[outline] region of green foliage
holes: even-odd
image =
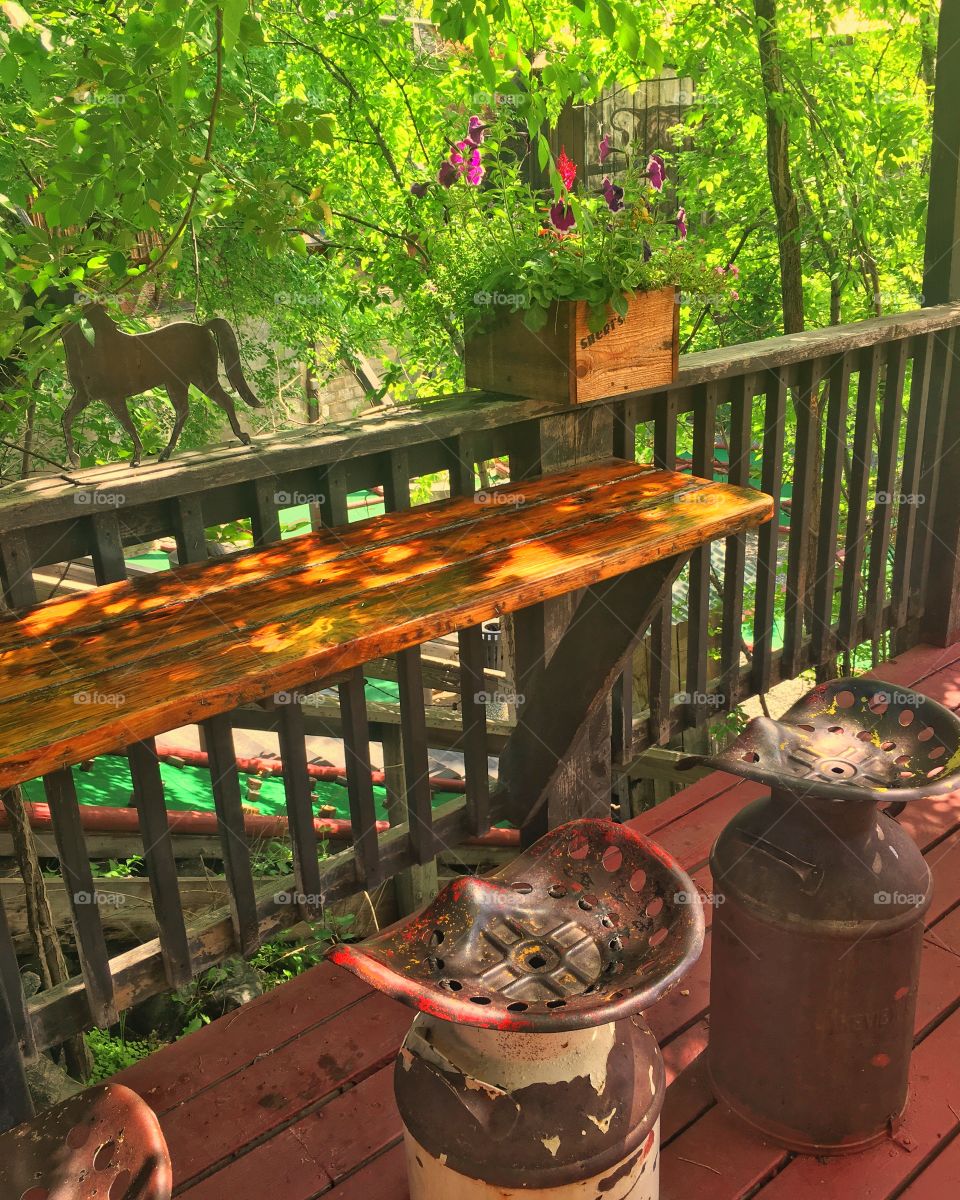
[[[135,855],[123,860],[108,859],[106,863],[91,862],[91,871],[94,878],[128,878],[142,876],[145,872],[145,866],[143,856]]]
[[[92,1029],[84,1035],[93,1058],[93,1069],[87,1082],[88,1086],[99,1083],[160,1049],[162,1043],[154,1037],[137,1040],[128,1040],[125,1035],[123,1018],[121,1020],[118,1033],[114,1034],[106,1030]]]

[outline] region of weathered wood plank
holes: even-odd
[[[649,683],[650,701],[650,736],[653,744],[667,744],[673,732],[671,717],[673,707],[673,629],[672,596],[668,594],[653,619],[650,632]],[[677,429],[680,404],[678,393],[671,392],[654,424],[654,463],[660,470],[675,471],[677,463]]]
[[[742,532],[727,539],[724,562],[722,636],[719,692],[723,695],[727,707],[731,707],[739,700],[741,672],[743,610],[746,552],[746,536]],[[731,397],[728,483],[738,486],[749,486],[751,474],[753,400],[759,386],[755,376],[747,376],[735,383]]]
[[[309,535],[230,559],[100,588],[90,596],[49,601],[20,618],[0,618],[0,727],[4,740],[0,787],[126,743],[133,728],[141,738],[229,709],[269,692],[291,689],[442,634],[629,571],[767,519],[772,503],[760,494],[621,464],[587,469],[558,491],[553,476],[541,485],[555,495],[541,500],[540,484],[509,485],[500,495],[522,490],[523,502],[480,506],[466,497],[366,522],[363,526]],[[76,705],[71,698],[81,682],[116,701],[108,705]]]
[[[284,785],[288,825],[292,848],[298,907],[305,920],[314,920],[319,916],[321,891],[317,839],[314,825],[312,788],[307,768],[306,736],[301,698],[295,693],[276,697],[277,728],[280,752],[284,765]]]
[[[339,686],[339,696],[343,725],[345,760],[353,841],[358,867],[365,888],[369,890],[379,882],[379,853],[376,815],[371,770],[369,736],[362,670],[358,667],[351,672],[350,678]]]
[[[885,374],[879,420],[879,444],[877,456],[876,496],[889,498],[895,491],[908,347],[906,342],[897,342],[888,348],[885,358]],[[888,592],[887,577],[887,561],[891,538],[893,507],[890,503],[880,503],[875,499],[870,546],[866,606],[866,621],[871,640],[878,642],[885,628],[885,609]]]
[[[874,447],[875,422],[882,350],[874,346],[860,354],[854,436],[849,458],[850,476],[845,551],[841,589],[841,603],[838,622],[838,643],[843,650],[852,651],[855,645],[853,638],[861,608],[861,599],[865,590],[863,576],[866,547],[867,510],[870,488]]]
[[[827,408],[821,471],[820,505],[817,532],[816,576],[813,582],[812,637],[814,663],[821,665],[835,656],[836,642],[833,627],[833,613],[837,560],[841,489],[846,441],[847,416],[852,362],[846,355],[834,363],[829,375]]]
[[[711,583],[711,553],[710,542],[694,550],[689,562],[687,667],[686,671],[687,711],[691,725],[697,727],[706,724],[710,711],[707,702],[709,660],[709,626]],[[712,481],[716,433],[717,407],[721,397],[719,385],[709,384],[701,388],[699,402],[695,410],[692,464],[693,475]]]

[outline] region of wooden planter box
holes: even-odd
[[[600,331],[592,334],[587,325],[588,305],[582,301],[560,301],[551,308],[545,328],[535,334],[523,323],[523,312],[509,313],[495,326],[468,339],[465,350],[466,385],[484,390],[537,399],[555,400],[567,397],[572,405],[669,384],[677,377],[679,348],[679,306],[675,287],[633,294],[625,318],[613,314]]]

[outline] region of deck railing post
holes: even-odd
[[[956,117],[960,101],[960,0],[943,0],[940,14],[931,161],[930,198],[926,236],[924,288],[925,307],[960,299],[960,125]],[[952,488],[943,488],[932,505],[926,505],[920,519],[926,522],[932,542],[922,626],[923,637],[944,646],[960,639],[960,509]],[[932,382],[945,391],[942,400],[944,438],[937,446],[926,446],[924,478],[956,479],[960,470],[960,438],[956,433],[960,411],[960,371],[952,370]],[[935,457],[939,473],[930,457]]]

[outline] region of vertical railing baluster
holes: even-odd
[[[721,678],[718,690],[723,694],[725,708],[731,709],[737,704],[740,694],[740,663],[743,639],[742,635],[746,554],[746,533],[740,533],[727,539],[724,559],[721,661]],[[747,375],[731,382],[729,464],[728,483],[737,486],[749,486],[751,475],[753,400],[757,390],[756,376]]]
[[[875,500],[872,514],[866,606],[868,636],[873,642],[879,643],[885,631],[885,604],[888,591],[888,559],[891,536],[893,506],[890,501],[897,484],[896,473],[899,456],[899,442],[903,411],[903,401],[909,345],[905,340],[898,340],[887,347],[885,359],[885,376],[880,421]]]
[[[479,835],[489,829],[489,775],[486,718],[486,706],[482,698],[485,688],[485,656],[481,626],[472,626],[458,633],[461,715],[463,734],[462,746],[470,834]],[[451,496],[473,496],[475,492],[475,468],[477,456],[470,435],[463,435],[447,443]]]
[[[661,746],[670,740],[673,729],[673,635],[672,592],[667,593],[661,609],[652,621],[650,630],[649,687],[651,741]],[[654,462],[656,467],[673,472],[677,465],[677,429],[680,396],[678,392],[672,390],[667,392],[662,411],[658,413],[654,425]]]
[[[876,407],[881,361],[881,347],[875,346],[862,351],[860,357],[853,444],[850,453],[850,477],[844,563],[841,586],[841,602],[838,625],[838,644],[844,651],[851,652],[859,641],[859,622],[866,542],[867,507],[872,468]]]
[[[281,540],[281,531],[277,493],[277,479],[273,476],[255,480],[253,487],[254,493],[254,505],[251,517],[251,526],[255,546]]]
[[[616,682],[612,691],[611,722],[612,739],[611,756],[615,777],[617,767],[626,765],[632,756],[634,740],[633,725],[634,707],[633,698],[634,676],[634,653],[627,660],[624,670]],[[636,461],[636,439],[637,419],[635,402],[627,401],[614,406],[613,451],[615,457],[631,462]],[[621,794],[620,800],[621,806],[625,800]]]
[[[917,551],[918,499],[933,358],[931,337],[922,335],[916,341],[905,437],[902,474],[898,491],[889,497],[892,505],[896,501],[896,534],[891,603],[891,629],[896,632],[905,625],[910,615],[911,588],[914,558]]]
[[[235,936],[241,953],[246,957],[258,949],[260,942],[256,895],[252,871],[250,850],[245,831],[240,780],[229,714],[219,714],[203,721],[203,729],[225,871],[227,878]]]
[[[366,889],[376,886],[380,879],[379,845],[376,824],[375,804],[371,771],[369,733],[363,671],[358,667],[350,671],[348,680],[339,685],[339,694],[347,781],[354,847],[359,877]]]
[[[204,561],[208,556],[203,515],[203,503],[201,494],[194,494],[175,498],[172,502],[172,524],[177,546],[178,563],[182,565]]]
[[[813,522],[814,495],[817,487],[816,466],[819,442],[819,395],[824,372],[820,359],[802,363],[795,392],[796,434],[790,520],[784,626],[784,640],[781,675],[785,678],[794,678],[808,665],[804,651],[805,619],[808,610],[811,566],[808,541]]]
[[[179,881],[165,803],[164,790],[155,743],[153,738],[131,744],[127,749],[146,867],[152,896],[166,978],[172,989],[180,989],[192,979],[191,955],[179,891]]]
[[[33,561],[28,542],[23,532],[15,530],[5,532],[0,540],[0,575],[2,579],[4,600],[10,608],[21,608],[36,603],[36,591],[32,573]]]
[[[80,816],[80,811],[71,768],[62,768],[47,775],[43,781],[51,814],[60,863],[77,941],[77,946],[91,1019],[102,1029],[114,1024],[118,1018],[108,953]]]
[[[771,688],[772,681],[773,644],[776,598],[779,592],[778,579],[779,536],[787,398],[787,380],[783,371],[777,371],[768,379],[764,407],[764,426],[760,489],[773,499],[773,514],[771,520],[760,527],[757,536],[757,575],[753,633],[753,656],[751,674],[751,689],[756,694],[763,695]]]
[[[403,754],[406,786],[406,800],[410,843],[415,862],[422,865],[431,862],[436,857],[437,847],[433,829],[432,806],[429,782],[429,766],[421,655],[420,647],[414,647],[396,654]],[[388,456],[388,469],[384,484],[385,505],[387,512],[404,511],[410,508],[409,482],[410,478],[406,451],[391,451]]]
[[[27,1081],[18,1033],[7,990],[0,985],[0,1077],[4,1083],[0,1090],[0,1134],[34,1117],[34,1107]],[[5,914],[2,920],[6,927]]]
[[[299,911],[305,921],[317,920],[321,910],[321,883],[316,833],[314,823],[312,789],[308,768],[305,725],[300,696],[296,692],[276,696],[277,729],[283,776],[288,826],[290,834]]]
[[[813,610],[812,648],[814,661],[818,666],[823,666],[836,656],[836,644],[833,626],[833,612],[839,530],[841,486],[844,470],[844,457],[847,446],[847,421],[851,368],[850,358],[843,354],[832,366],[829,377],[828,396],[821,474],[820,510],[817,530]]]
[[[689,569],[689,604],[686,682],[688,719],[697,727],[706,724],[709,712],[707,694],[709,670],[709,629],[712,543],[708,543],[691,554]],[[698,388],[695,397],[692,474],[712,481],[714,474],[717,406],[722,385],[710,383]]]
[[[153,738],[127,747],[127,754],[144,853],[166,977],[172,989],[182,987],[192,978],[191,958],[180,896],[177,870],[165,805],[163,786]],[[92,555],[97,583],[101,585],[122,580],[127,576],[118,517],[115,512],[104,512],[91,517]]]
[[[15,945],[10,930],[2,898],[0,896],[0,991],[5,993],[20,1051],[25,1057],[34,1058],[37,1052],[32,1025],[23,988]]]
[[[915,596],[925,596],[930,574],[931,554],[937,552],[934,546],[934,514],[937,506],[943,468],[945,439],[948,435],[947,424],[950,414],[951,393],[955,385],[956,353],[960,339],[955,328],[941,334],[927,335],[932,347],[931,379],[928,389],[928,406],[921,469],[918,480],[917,503],[923,514],[918,523],[922,529],[921,552],[914,555],[911,589]],[[951,430],[949,436],[952,443],[956,435]]]

